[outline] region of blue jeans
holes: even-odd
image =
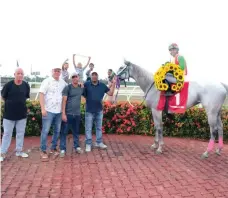
[[[53,123],[53,129],[52,144],[51,148],[52,150],[56,149],[57,145],[57,143],[61,127],[61,123],[62,119],[61,113],[55,113],[47,112],[47,116],[43,117],[42,118],[42,124],[41,139],[41,143],[40,148],[42,151],[46,151],[47,145],[47,137],[50,129]]]
[[[74,146],[75,150],[78,146],[79,148],[79,138],[80,126],[80,122],[81,118],[80,115],[67,115],[67,122],[62,122],[60,136],[60,149],[66,151],[66,137],[71,126],[73,136],[74,144]]]
[[[86,139],[86,143],[87,145],[91,145],[92,143],[92,132],[93,122],[95,122],[96,130],[96,142],[99,143],[97,144],[102,143],[102,127],[103,115],[103,111],[98,112],[94,113],[85,112],[85,127]]]
[[[2,139],[1,152],[2,153],[7,153],[11,142],[13,130],[15,126],[16,128],[16,152],[21,152],[23,148],[24,141],[24,137],[26,125],[27,120],[26,118],[24,119],[19,120],[15,121],[6,119],[3,119],[3,125],[4,131]]]

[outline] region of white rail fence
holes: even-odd
[[[130,101],[131,98],[137,98],[139,100],[143,100],[144,93],[139,86],[126,86],[128,87],[121,86],[118,93],[118,100],[125,100]],[[33,99],[37,100],[39,95],[39,88],[31,88],[30,92],[34,96],[30,98]],[[106,100],[108,99],[107,95],[105,95],[104,98],[104,100]],[[117,90],[116,88],[114,96],[115,94],[116,96]],[[36,84],[38,84],[37,82]]]
[[[119,90],[118,95],[117,101],[128,101],[131,105],[131,100],[134,100],[143,101],[144,93],[139,86],[130,86],[124,87],[126,86],[121,86]],[[31,88],[31,95],[32,95],[31,99],[34,100],[34,99],[37,100],[39,95],[39,87],[41,83],[36,83],[32,82],[34,83],[29,83],[30,85],[30,87],[37,86],[37,88]],[[225,103],[225,106],[228,106],[228,96]],[[108,100],[108,96],[106,94],[104,97],[104,100]],[[114,98],[117,92],[117,88],[115,91]],[[199,107],[203,106],[200,103]]]

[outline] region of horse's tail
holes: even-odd
[[[227,92],[227,96],[228,94],[228,85],[224,83],[220,83],[223,85]]]

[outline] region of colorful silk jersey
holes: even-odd
[[[185,60],[184,57],[178,54],[173,58],[172,63],[179,65],[181,69],[185,71],[185,75],[187,75],[187,65]]]

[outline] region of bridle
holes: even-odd
[[[117,74],[117,76],[120,81],[124,81],[125,86],[126,88],[126,82],[124,77],[122,80],[121,75],[125,74],[125,78],[128,74],[128,79],[127,77],[128,81],[128,83],[130,78],[129,71],[129,65],[126,65],[124,66],[123,67]]]
[[[117,74],[118,80],[120,81],[124,81],[125,86],[126,88],[126,83],[125,78],[123,80],[120,76],[124,74],[125,74],[125,77],[128,75],[128,78],[127,78],[129,82],[130,77],[129,72],[129,66],[131,65],[125,65]],[[155,83],[156,82],[153,82],[147,91],[145,95],[143,100],[140,105],[142,105],[144,102],[147,96],[149,91],[151,90]],[[118,91],[116,97],[115,101],[116,101],[118,93]],[[118,86],[118,90],[119,88],[121,86]]]

